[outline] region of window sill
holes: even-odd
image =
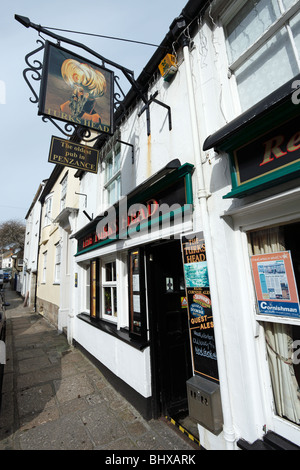
[[[113,336],[138,350],[142,351],[149,345],[149,341],[140,341],[130,338],[128,330],[124,328],[120,329],[121,330],[117,329],[117,325],[102,319],[92,319],[89,314],[85,313],[81,313],[76,316],[81,320],[84,321],[90,325],[101,330],[102,331]]]

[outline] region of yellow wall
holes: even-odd
[[[60,303],[60,284],[54,284],[56,244],[61,240],[62,234],[62,230],[57,223],[52,223],[61,211],[61,195],[62,187],[61,183],[67,172],[68,174],[67,193],[65,207],[78,208],[78,195],[74,194],[79,191],[79,178],[74,178],[76,170],[69,168],[64,168],[46,199],[43,205],[42,213],[40,245],[39,250],[38,270],[37,293],[37,298],[45,301],[55,305],[59,307]],[[51,221],[49,225],[45,225],[46,200],[52,194],[52,207],[50,217]],[[43,283],[43,268],[44,258],[43,254],[47,251],[46,283]]]

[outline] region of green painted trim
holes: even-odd
[[[170,186],[185,177],[186,204],[173,212],[173,217],[181,213],[188,213],[193,211],[193,199],[192,176],[195,167],[192,164],[186,163],[173,172],[169,175],[167,175],[149,188],[139,193],[135,196],[129,199],[128,200],[128,206],[138,203],[142,200],[146,200],[151,197],[154,193],[158,192]],[[94,250],[103,246],[109,243],[113,243],[121,239],[123,239],[121,234],[115,236],[115,238],[109,238],[76,253],[76,257]],[[170,213],[167,213],[145,223],[140,226],[140,231],[152,225],[160,224],[165,220],[170,217]],[[136,229],[132,229],[128,234],[135,233]],[[90,226],[89,232],[92,230]]]
[[[232,191],[223,197],[223,199],[233,198],[235,197],[240,198],[246,195],[256,192],[264,190],[276,185],[281,184],[290,180],[300,177],[300,161],[283,168],[279,169],[275,172],[263,176],[258,180],[257,178],[256,180],[239,186],[233,187]]]
[[[153,194],[162,190],[175,183],[184,177],[192,174],[194,167],[192,164],[186,163],[170,174],[162,178],[156,183],[154,183],[151,187],[146,189],[147,190],[142,191],[133,197],[128,199],[129,206],[138,203],[142,200],[146,200],[152,196]]]
[[[290,120],[299,118],[300,110],[300,105],[294,105],[290,99],[276,109],[272,111],[260,118],[259,117],[251,124],[243,128],[233,137],[220,146],[220,149],[229,154],[232,189],[227,195],[223,196],[223,199],[234,198],[240,198],[253,193],[258,192],[276,185],[290,180],[299,177],[300,166],[300,162],[291,163],[285,167],[264,175],[246,183],[239,184],[237,180],[237,174],[234,159],[233,152],[238,148],[253,140],[257,140],[267,132],[277,129],[283,124]]]
[[[118,235],[114,238],[109,238],[105,240],[101,241],[96,244],[81,251],[75,254],[75,257],[79,256],[88,252],[93,251],[98,248],[100,248],[105,245],[111,243],[130,237],[133,233],[137,233],[146,229],[152,226],[158,225],[170,218],[171,219],[181,214],[184,216],[184,214],[188,214],[193,212],[193,206],[190,204],[186,204],[182,206],[174,211],[173,212],[161,215],[152,220],[148,221],[141,225],[139,225],[139,230],[133,229],[129,230]],[[126,238],[122,238],[126,235]]]
[[[187,173],[185,177],[186,196],[186,200],[187,204],[189,204],[193,205],[193,196],[192,179],[192,175],[191,173]]]

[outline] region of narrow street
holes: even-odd
[[[3,384],[2,406],[0,416],[0,450],[129,450],[190,451],[197,452],[200,448],[164,419],[146,422],[127,401],[113,389],[97,368],[77,349],[69,345],[64,335],[59,333],[41,316],[24,307],[22,298],[6,285],[6,300],[10,305],[7,309],[7,333],[6,340],[7,356]]]

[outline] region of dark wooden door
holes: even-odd
[[[184,305],[185,291],[182,259],[180,241],[162,243],[149,248],[147,253],[149,286],[148,287],[149,307],[151,319],[150,325],[152,356],[152,372],[155,378],[154,386],[161,413],[171,416],[187,409],[186,381],[192,376],[192,370],[188,324],[187,309]]]

